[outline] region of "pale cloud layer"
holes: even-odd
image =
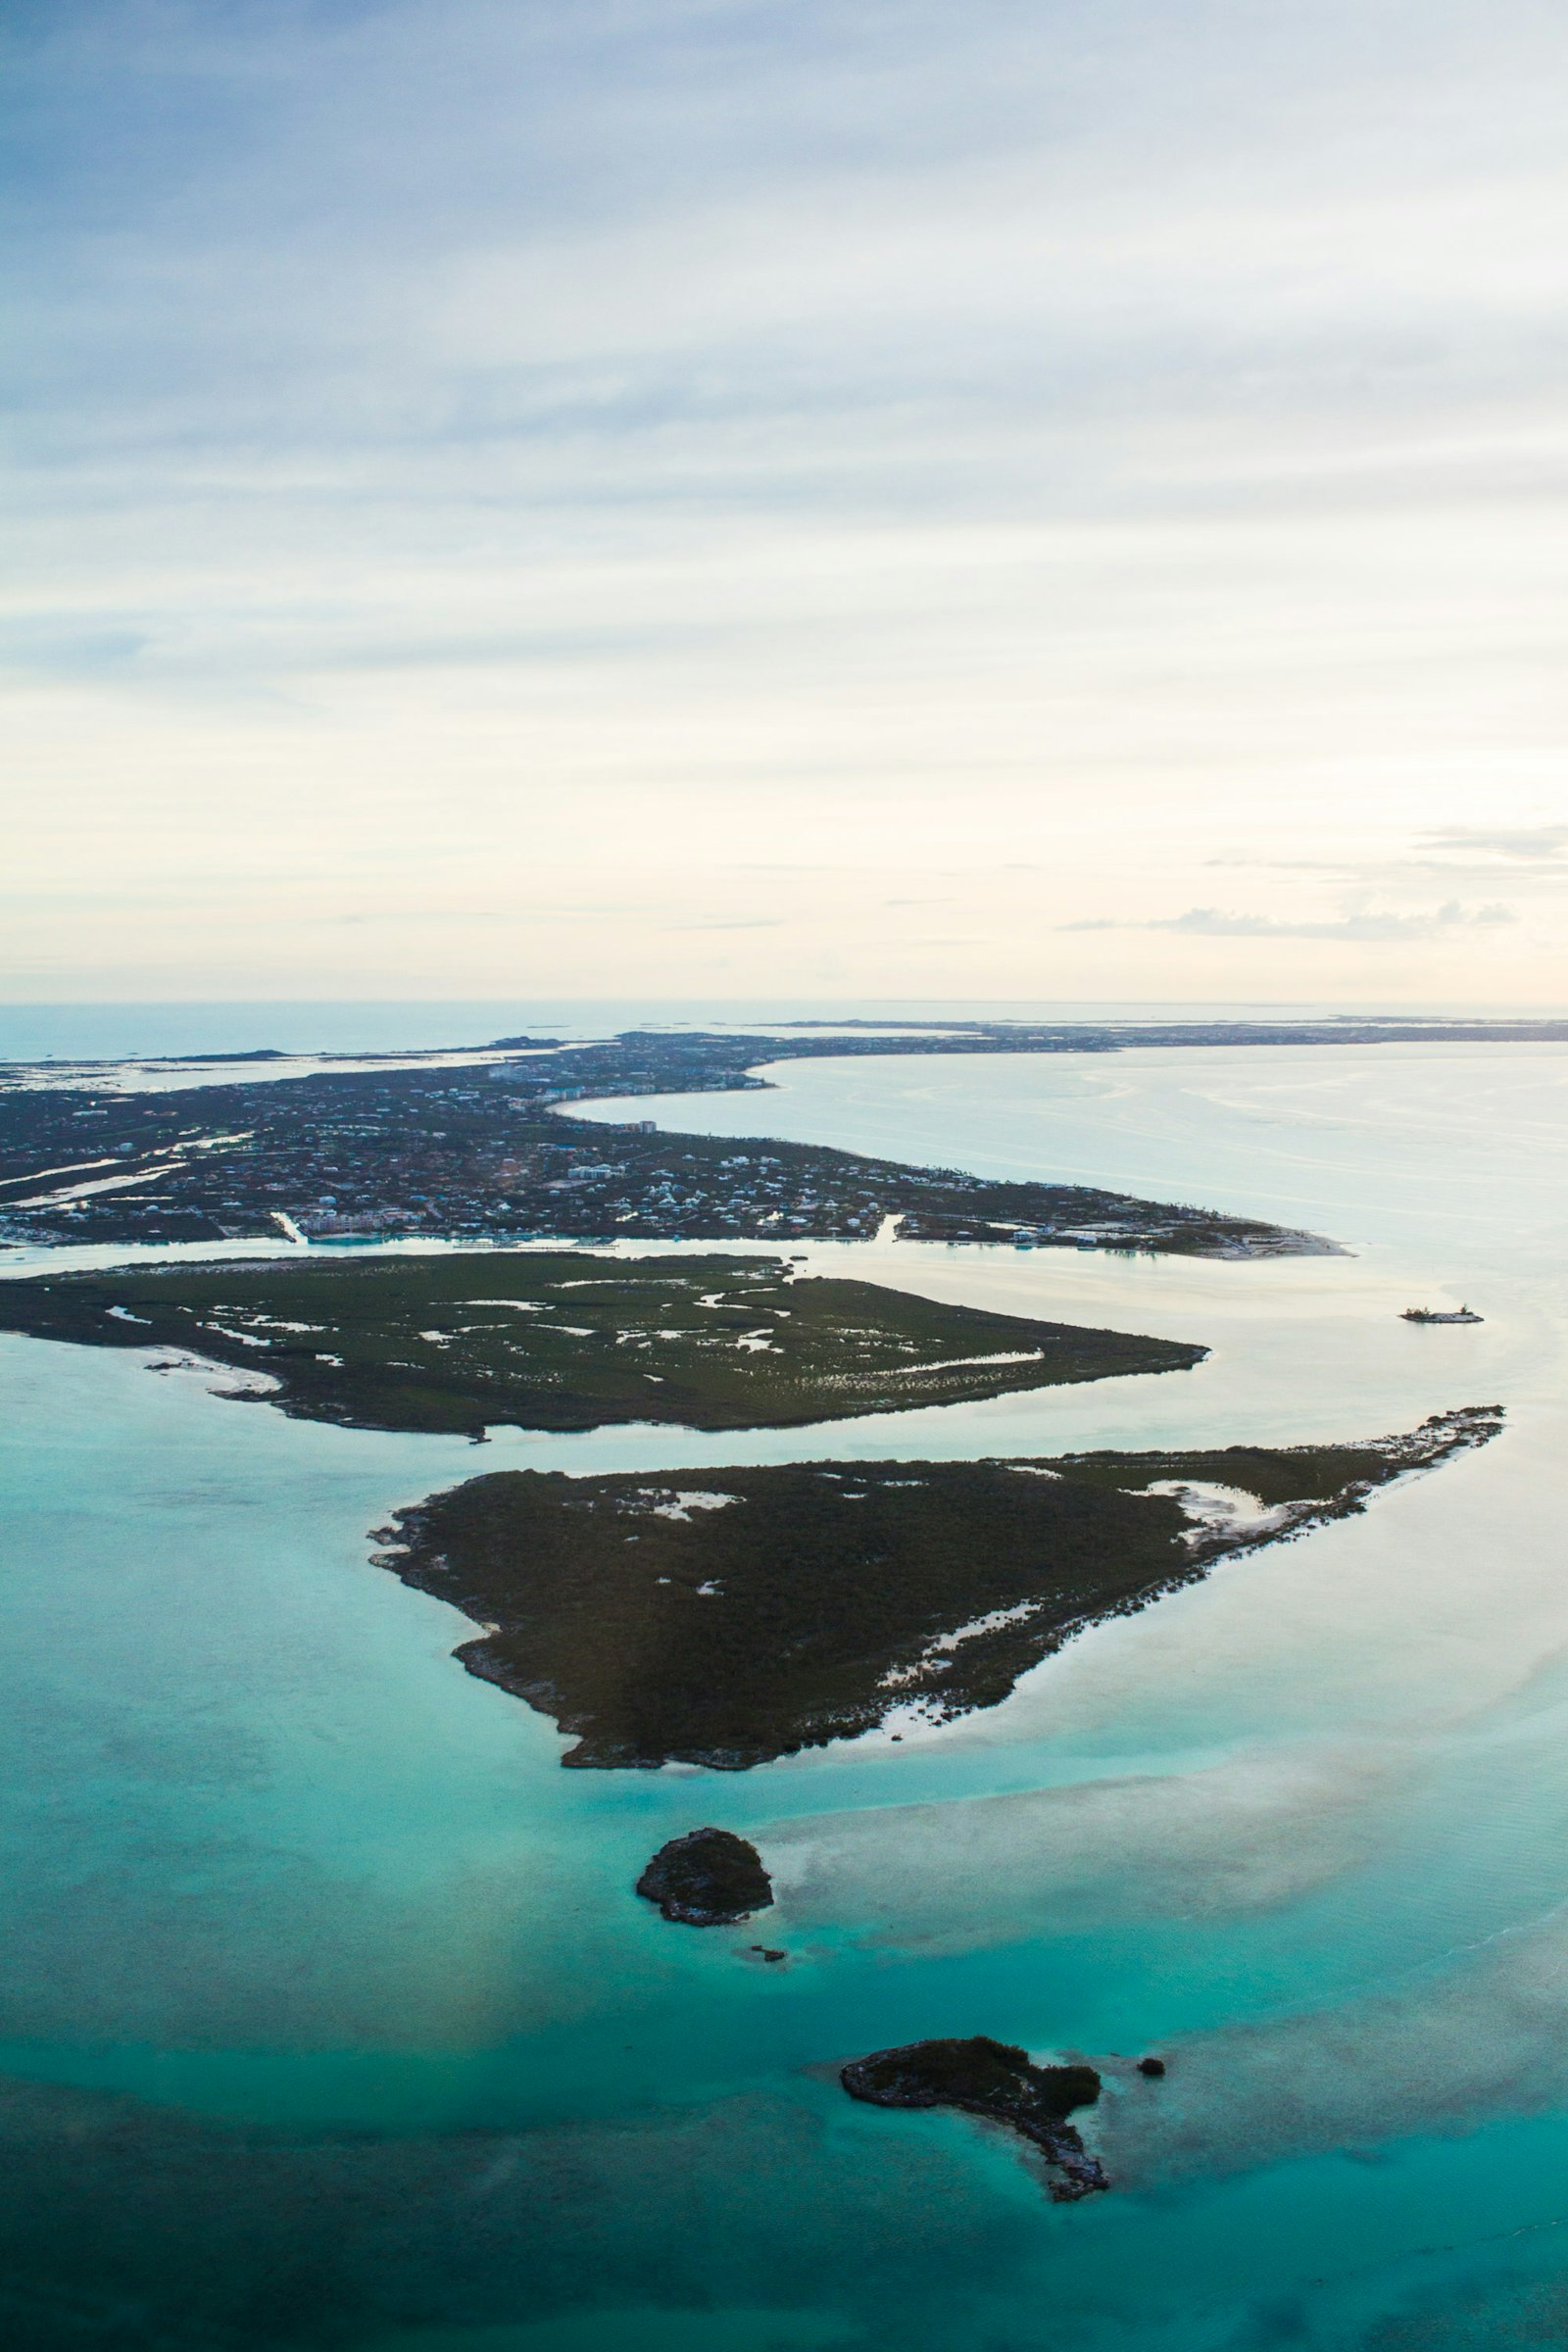
[[[743,0],[102,0],[76,11],[27,0],[8,13],[13,432],[1,674],[7,732],[0,995],[713,993],[1568,1001],[1565,606],[1568,25],[1531,0],[1331,0],[1307,12],[1226,4]]]
[[[1083,932],[1128,929],[1177,933],[1190,938],[1335,940],[1353,945],[1438,939],[1470,927],[1512,923],[1518,919],[1511,908],[1496,903],[1470,909],[1450,900],[1430,913],[1404,914],[1364,910],[1329,920],[1283,920],[1263,914],[1229,911],[1214,907],[1193,907],[1176,916],[1125,921],[1112,917],[1084,919],[1061,926],[1064,930]]]

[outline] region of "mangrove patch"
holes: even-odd
[[[564,1432],[636,1420],[713,1430],[795,1425],[1111,1377],[1188,1369],[1208,1353],[1199,1346],[941,1303],[870,1282],[801,1275],[780,1259],[716,1254],[618,1260],[572,1251],[137,1268],[0,1282],[0,1328],[91,1345],[184,1350],[277,1383],[263,1398],[294,1416],[390,1431],[469,1433],[494,1423]]]
[[[901,1714],[941,1721],[1001,1702],[1024,1673],[1080,1629],[1201,1577],[1214,1561],[1360,1510],[1378,1488],[1494,1437],[1501,1408],[1481,1405],[1434,1417],[1415,1431],[1367,1443],[942,1462],[831,1462],[586,1477],[519,1469],[477,1478],[400,1512],[379,1535],[382,1565],[489,1629],[455,1652],[466,1669],[547,1713],[575,1742],[562,1760],[576,1767],[654,1767],[675,1760],[733,1771],[872,1729]]]

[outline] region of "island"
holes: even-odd
[[[1379,1489],[1491,1440],[1502,1425],[1498,1406],[1473,1406],[1432,1418],[1407,1434],[1350,1444],[948,1461],[828,1462],[580,1477],[519,1469],[472,1479],[403,1511],[375,1535],[381,1564],[487,1629],[456,1649],[462,1665],[550,1716],[573,1741],[561,1760],[573,1768],[654,1768],[673,1762],[736,1771],[899,1721],[942,1722],[1001,1702],[1022,1675],[1085,1626],[1135,1610],[1206,1573],[1214,1562],[1361,1510]]]
[[[1110,2186],[1100,2161],[1087,2153],[1080,2132],[1065,2120],[1077,2109],[1098,2102],[1102,2081],[1095,2067],[1080,2063],[1041,2067],[1033,2064],[1024,2048],[978,2035],[965,2038],[936,2038],[879,2051],[842,2067],[840,2080],[852,2098],[879,2106],[907,2109],[954,2107],[1008,2127],[1041,2150],[1062,2177],[1051,2185],[1052,2199],[1067,2203]]]
[[[779,1257],[712,1254],[615,1259],[577,1252],[471,1252],[381,1256],[350,1262],[334,1255],[24,1277],[0,1283],[0,1329],[96,1346],[185,1351],[249,1375],[242,1396],[304,1418],[384,1430],[479,1434],[490,1424],[565,1431],[622,1422],[672,1423],[705,1430],[779,1427],[980,1398],[1049,1386],[1189,1369],[1208,1352],[1200,1346],[951,1305],[868,1282],[807,1275]]]
[[[707,1826],[668,1841],[652,1859],[636,1882],[636,1893],[659,1905],[664,1920],[695,1926],[733,1925],[773,1904],[771,1881],[755,1846],[732,1832]]]

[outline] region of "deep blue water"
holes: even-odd
[[[4,1612],[0,1624],[0,2129],[6,2141],[0,2307],[19,2345],[457,2352],[803,2352],[812,2346],[942,2352],[1230,2352],[1275,2344],[1406,2352],[1568,2338],[1568,1598],[1561,1531],[1568,1050],[1530,1049],[795,1065],[776,1096],[663,1104],[666,1124],[797,1134],[1001,1171],[1090,1175],[1314,1224],[1353,1244],[1354,1257],[1209,1267],[893,1246],[817,1250],[814,1260],[962,1297],[1210,1342],[1197,1373],[749,1440],[626,1430],[564,1441],[502,1435],[484,1457],[580,1468],[1377,1433],[1465,1401],[1505,1400],[1505,1438],[1339,1524],[1081,1639],[994,1712],[895,1744],[874,1739],[742,1775],[563,1773],[554,1727],[451,1663],[464,1621],[369,1565],[367,1534],[394,1507],[477,1467],[466,1446],[300,1425],[124,1356],[0,1339]],[[852,2105],[832,2077],[844,2056],[918,2034],[977,2030],[1096,2058],[1108,2082],[1094,2128],[1118,2183],[1110,2197],[1058,2209],[1011,2143],[957,2116],[886,2116]],[[652,1847],[701,1819],[747,1828],[777,1870],[783,1970],[756,1965],[749,1933],[673,1931],[629,1892]],[[1489,1318],[1478,1331],[1412,1331],[1397,1304],[1468,1294]],[[1159,2086],[1130,2067],[1151,2046],[1171,2061]]]

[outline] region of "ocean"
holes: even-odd
[[[499,1434],[490,1447],[297,1423],[124,1354],[0,1337],[5,1596],[0,1658],[2,2316],[20,2347],[469,2352],[1222,2352],[1277,2345],[1424,2352],[1568,2338],[1568,1600],[1561,1501],[1568,1300],[1568,1048],[1231,1049],[782,1064],[773,1094],[637,1101],[671,1129],[784,1136],[1003,1175],[1076,1178],[1312,1227],[1352,1254],[1235,1265],[868,1243],[811,1248],[810,1262],[949,1298],[1208,1343],[1197,1370],[783,1433]],[[879,1735],[742,1774],[563,1772],[555,1726],[451,1661],[466,1622],[370,1564],[368,1534],[399,1504],[508,1462],[591,1470],[1379,1436],[1448,1407],[1501,1400],[1505,1435],[1339,1522],[1081,1637],[994,1710],[893,1741]],[[1016,2142],[963,2116],[870,2111],[837,2086],[844,2059],[921,2034],[979,2033],[1094,2060],[1107,2087],[1086,2130],[1116,2180],[1109,2196],[1055,2207]],[[742,1932],[672,1929],[631,1887],[662,1839],[710,1820],[756,1838],[781,1898],[755,1932],[790,1958],[760,1966]],[[299,1031],[137,1052],[465,1042]],[[1397,1309],[1465,1299],[1483,1325],[1414,1329]]]

